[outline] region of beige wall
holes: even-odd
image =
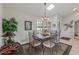
[[[30,41],[28,40],[28,34],[27,33],[28,31],[26,31],[24,30],[24,21],[29,20],[29,21],[32,21],[33,24],[32,24],[32,28],[33,30],[36,30],[36,19],[39,19],[39,18],[32,15],[29,15],[28,13],[25,12],[23,12],[14,8],[11,8],[11,7],[5,7],[5,6],[3,6],[3,17],[10,19],[11,17],[15,17],[18,22],[18,31],[16,32],[15,41],[21,42],[20,43],[28,43]],[[79,11],[77,11],[72,14],[70,16],[68,16],[62,19],[60,19],[60,22],[61,22],[60,26],[61,26],[61,33],[64,30],[65,26],[64,25],[65,23],[68,23],[69,21],[74,20],[74,22],[77,20],[79,20]],[[66,33],[67,36],[68,34],[72,34],[71,36],[71,39],[73,37],[73,33],[74,33],[74,23],[73,23],[73,28],[72,29],[71,28],[69,32],[63,32]],[[53,17],[50,18],[52,23],[53,22]],[[0,12],[1,13],[1,11]],[[72,31],[70,32],[70,31]],[[0,8],[1,8],[1,7]],[[1,22],[1,21],[0,21]],[[1,24],[1,23],[0,24]],[[61,36],[62,36],[62,35]]]
[[[11,17],[15,17],[18,22],[18,31],[16,32],[15,41],[17,41],[23,44],[24,43],[28,43],[29,42],[28,38],[28,34],[26,33],[29,31],[25,31],[24,28],[24,21],[27,20],[32,21],[33,25],[32,26],[33,30],[37,31],[36,30],[36,21],[37,19],[41,19],[41,18],[30,15],[28,13],[18,10],[14,8],[3,6],[3,12],[4,10],[3,15],[3,17],[10,19]],[[57,19],[53,17],[50,17],[51,22],[57,24],[57,21],[54,20],[59,20],[57,17]],[[52,27],[54,30],[53,26]],[[57,30],[57,27],[56,28]],[[51,30],[52,30],[52,29],[51,28]]]
[[[2,32],[2,25],[1,27],[2,23],[2,4],[0,4],[0,48],[2,45],[2,36],[1,38]]]
[[[10,19],[11,17],[15,17],[17,22],[18,22],[18,32],[17,30],[16,35],[14,39],[16,40],[14,41],[17,41],[23,44],[26,43],[30,42],[29,41],[28,35],[28,31],[26,31],[24,25],[24,21],[28,20],[26,21],[32,21],[32,30],[36,30],[36,21],[37,17],[33,16],[19,10],[12,8],[3,6],[3,12],[4,10],[3,15],[3,17]]]
[[[66,36],[67,34],[71,34],[71,38],[74,39],[75,27],[75,23],[74,25],[75,21],[79,20],[79,11],[78,10],[72,13],[72,14],[68,16],[63,18],[62,21],[62,23],[61,28],[62,26],[61,30],[63,31],[65,27],[64,26],[65,23],[69,23],[72,19],[73,21],[73,28],[69,29],[71,30],[67,32],[69,33],[66,32]]]
[[[74,12],[70,18],[72,18],[74,21],[74,35],[75,33],[77,34],[78,34],[79,35],[79,31],[78,28],[79,29],[79,27],[77,28],[75,26],[75,22],[77,21],[78,23],[79,19],[79,10],[78,10]],[[76,33],[76,29],[78,32]]]

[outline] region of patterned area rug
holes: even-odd
[[[26,50],[24,52],[25,55],[68,55],[72,47],[71,45],[65,44],[60,42],[57,46],[55,46],[52,48],[52,52],[51,49],[45,48],[45,50],[43,51],[41,47],[35,48],[35,51],[33,47],[30,54],[28,49],[28,47],[26,47],[26,45],[23,46],[23,49]],[[26,48],[25,48],[26,47]],[[44,52],[44,53],[43,53]]]
[[[60,42],[60,43],[53,47],[52,50],[47,48],[46,48],[43,50],[41,46],[37,48],[33,48],[31,47],[30,53],[29,50],[29,44],[22,45],[22,46],[17,49],[16,50],[12,55],[68,55],[72,47],[71,45],[65,44]]]
[[[70,40],[72,38],[66,37],[61,37],[61,39],[66,40]]]

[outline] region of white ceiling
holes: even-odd
[[[24,12],[29,12],[29,14],[31,14],[35,16],[39,16],[40,17],[44,15],[44,4],[42,3],[4,3],[3,6],[8,7],[15,8]],[[47,10],[46,12],[47,16],[51,16],[55,15],[66,16],[72,13],[72,9],[75,8],[79,8],[79,4],[77,3],[53,3],[55,6],[55,8],[50,11]],[[47,7],[49,4],[51,3],[47,3]]]

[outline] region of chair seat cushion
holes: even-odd
[[[45,41],[43,44],[45,47],[50,48],[54,47],[55,45],[55,43],[51,42],[50,43],[50,39],[49,41]]]
[[[41,42],[37,40],[34,40],[34,42],[32,44],[33,47],[37,47],[37,46],[41,45]]]

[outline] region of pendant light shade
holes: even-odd
[[[44,17],[41,19],[46,20],[48,20],[48,18],[46,14],[46,3],[44,3]]]

